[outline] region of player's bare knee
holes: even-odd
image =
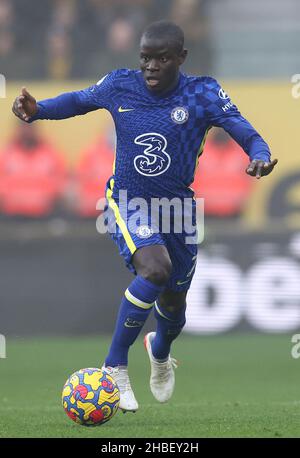
[[[170,277],[172,269],[172,265],[171,261],[167,260],[160,262],[156,260],[156,261],[148,264],[146,268],[143,276],[148,280],[157,285],[161,286],[165,285],[168,281]]]

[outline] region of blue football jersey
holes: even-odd
[[[208,131],[213,126],[222,127],[238,142],[251,159],[270,160],[270,152],[267,144],[252,126],[240,113],[227,94],[214,78],[208,77],[189,76],[181,73],[176,88],[169,92],[159,95],[153,93],[146,87],[141,70],[120,69],[111,72],[94,85],[83,90],[64,94],[55,98],[38,102],[39,111],[31,121],[37,119],[62,119],[102,108],[107,109],[111,114],[115,124],[117,140],[115,163],[113,174],[113,197],[117,198],[119,190],[127,190],[128,197],[142,197],[146,198],[157,197],[191,197],[193,192],[190,186],[192,184],[199,157],[202,152]]]

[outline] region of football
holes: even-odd
[[[120,395],[118,387],[116,383],[110,375],[98,368],[85,368],[73,373],[68,379],[63,387],[62,398],[62,405],[67,415],[75,422],[81,425],[88,426],[95,426],[104,424],[114,416],[118,409],[120,399]]]

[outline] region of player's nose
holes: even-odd
[[[147,70],[150,71],[155,71],[159,70],[159,68],[158,61],[155,59],[150,59],[147,64]]]

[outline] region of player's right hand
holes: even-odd
[[[36,100],[27,90],[24,86],[21,91],[21,93],[15,100],[12,107],[12,110],[15,115],[22,120],[28,122],[32,116],[34,116],[37,112],[38,108]]]

